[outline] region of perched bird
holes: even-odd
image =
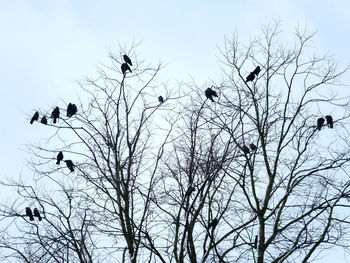
[[[73,115],[77,113],[77,106],[75,104],[69,103],[67,109],[67,117],[69,118],[73,116]]]
[[[258,234],[257,236],[256,234],[254,244],[254,249],[257,249],[258,238]]]
[[[129,70],[132,74],[132,72],[128,64],[127,63],[123,63],[121,66],[121,68],[123,75],[125,75],[127,70]]]
[[[49,124],[48,123],[46,116],[43,116],[41,119],[41,123],[45,125]]]
[[[130,65],[131,67],[132,65],[132,63],[130,58],[125,54],[123,56],[124,61]]]
[[[186,194],[188,196],[189,196],[195,191],[195,187],[191,186],[187,189]]]
[[[32,211],[29,207],[26,207],[26,216],[28,216],[30,221],[34,221],[34,219]]]
[[[54,119],[53,123],[56,123],[58,118],[59,118],[60,112],[58,105],[52,112],[51,117],[52,118]]]
[[[57,161],[56,163],[58,166],[63,159],[63,155],[62,151],[60,151],[57,156]]]
[[[34,216],[38,218],[40,222],[42,219],[42,218],[37,208],[34,208]]]
[[[158,99],[159,102],[162,103],[164,102],[164,100],[162,96],[159,96]]]
[[[246,83],[250,81],[253,81],[255,77],[254,73],[252,71],[246,78]]]
[[[212,227],[214,230],[215,228],[218,224],[218,219],[216,218],[214,219],[213,220],[213,221],[208,224],[208,228]]]
[[[331,128],[333,128],[333,120],[332,116],[329,115],[325,116],[325,117],[327,121],[327,126]]]
[[[317,129],[320,131],[323,124],[324,124],[325,120],[324,118],[319,118],[317,121]]]
[[[217,93],[213,90],[211,88],[207,88],[205,91],[205,93],[206,97],[212,101],[213,103],[214,101],[213,96],[216,97],[218,97]]]
[[[257,146],[255,144],[251,143],[249,146],[252,151],[256,151],[257,150]]]
[[[243,152],[247,154],[251,153],[250,152],[249,148],[245,145],[243,145],[242,148]]]
[[[31,119],[30,124],[33,124],[33,122],[38,120],[39,118],[39,113],[40,112],[36,111]]]
[[[66,160],[64,161],[71,172],[74,172],[74,165],[72,161],[70,160]]]
[[[253,72],[252,73],[256,75],[258,75],[260,72],[261,71],[260,66],[257,66]]]

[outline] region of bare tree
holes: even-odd
[[[262,34],[245,46],[241,46],[236,36],[226,38],[224,47],[220,50],[224,77],[222,83],[210,85],[212,90],[208,92],[206,87],[191,86],[193,92],[187,95],[188,101],[179,103],[180,91],[172,94],[165,84],[158,81],[159,67],[145,66],[132,49],[128,54],[132,61],[130,70],[124,65],[121,72],[122,56],[111,55],[111,65],[99,67],[97,80],[89,78],[79,84],[88,98],[83,97],[76,115],[61,116],[56,124],[47,124],[55,130],[45,145],[30,146],[34,159],[31,165],[36,174],[31,184],[13,180],[1,183],[17,190],[18,197],[1,206],[3,228],[0,237],[0,247],[5,249],[1,260],[25,262],[224,262],[309,262],[316,259],[323,250],[335,246],[348,247],[349,218],[345,210],[349,205],[350,187],[347,171],[350,154],[348,139],[349,99],[338,95],[342,77],[348,68],[340,69],[330,57],[315,55],[311,45],[314,34],[304,30],[296,29],[293,42],[284,43],[278,22],[262,28]],[[42,221],[31,221],[24,213],[26,206],[37,207],[44,217]],[[60,150],[64,154],[64,161],[73,160],[69,169],[64,162],[56,166],[55,159]],[[159,94],[165,98],[158,101]]]

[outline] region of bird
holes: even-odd
[[[58,118],[59,118],[60,113],[58,105],[52,112],[51,117],[52,118],[54,119],[53,123],[56,123]]]
[[[38,120],[39,118],[39,113],[40,112],[36,111],[31,119],[30,124],[33,124],[33,122]]]
[[[260,72],[261,71],[260,66],[257,66],[253,72],[252,73],[256,75],[258,75]]]
[[[63,155],[62,151],[60,151],[57,156],[57,161],[56,163],[58,166],[63,159]]]
[[[34,221],[34,219],[32,211],[29,207],[26,207],[26,216],[28,216],[30,221]]]
[[[319,118],[317,121],[317,129],[320,131],[323,124],[324,124],[325,120],[324,118]]]
[[[257,236],[256,234],[254,244],[254,249],[257,249],[258,238],[258,234]]]
[[[74,172],[74,165],[72,161],[70,160],[66,160],[64,161],[71,172]]]
[[[67,117],[69,118],[73,116],[73,115],[77,113],[77,106],[75,104],[69,103],[67,109]]]
[[[41,123],[45,125],[49,124],[48,123],[46,116],[43,116],[41,119]]]
[[[42,218],[37,208],[34,208],[34,216],[38,218],[40,222],[42,219]]]
[[[242,148],[243,152],[247,154],[251,153],[250,152],[249,148],[245,145],[243,145]]]
[[[212,101],[213,103],[214,101],[213,96],[216,97],[218,97],[217,93],[213,90],[211,88],[207,88],[205,91],[205,93],[206,97]]]
[[[132,63],[130,58],[125,54],[123,56],[124,61],[130,65],[131,67],[132,65]]]
[[[333,128],[333,120],[332,116],[329,115],[325,116],[325,117],[327,121],[327,126],[331,128]]]
[[[186,194],[186,195],[190,196],[195,190],[195,187],[191,186],[187,189]]]
[[[159,102],[162,103],[164,102],[164,100],[162,96],[159,96],[158,99]]]
[[[123,75],[125,75],[127,70],[129,70],[132,74],[132,72],[128,64],[127,63],[123,63],[121,66],[121,68]]]
[[[246,78],[246,83],[250,81],[253,81],[255,77],[254,73],[252,71]]]
[[[257,146],[255,144],[251,143],[249,146],[252,151],[256,151],[257,150]]]
[[[213,221],[208,224],[208,228],[212,227],[214,230],[215,228],[218,224],[218,219],[216,218],[212,220]]]

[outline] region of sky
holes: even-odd
[[[119,46],[130,47],[133,42],[142,42],[138,50],[144,59],[151,64],[163,62],[166,66],[160,76],[164,79],[187,80],[194,79],[199,85],[220,76],[218,47],[222,46],[224,37],[236,32],[242,40],[248,41],[250,37],[259,33],[260,26],[268,23],[275,19],[281,19],[284,30],[291,32],[295,26],[307,24],[310,30],[317,30],[315,45],[318,51],[331,54],[340,65],[347,65],[350,61],[349,45],[350,41],[350,1],[343,0],[335,1],[304,1],[298,0],[290,1],[278,0],[256,1],[220,0],[216,1],[150,0],[145,1],[91,0],[60,1],[46,0],[9,1],[0,0],[0,74],[1,78],[0,91],[0,111],[2,116],[0,126],[0,178],[32,177],[32,173],[27,167],[27,160],[32,157],[25,151],[25,145],[44,141],[46,132],[42,130],[42,125],[29,125],[30,116],[38,109],[44,110],[51,106],[61,105],[65,102],[77,100],[81,92],[75,82],[86,76],[93,76],[97,65],[107,61],[108,50],[117,51]],[[331,252],[319,262],[346,262],[342,252]],[[350,84],[349,72],[344,79],[345,83]]]

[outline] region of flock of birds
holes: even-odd
[[[328,128],[333,128],[333,120],[332,116],[328,115],[324,118],[319,118],[317,121],[317,129],[320,131],[326,119]],[[122,56],[125,62],[126,63],[122,63],[121,68],[122,73],[124,77],[128,70],[132,73],[130,66],[133,66],[130,58],[126,54]],[[258,65],[246,78],[246,83],[254,80],[261,70]],[[68,103],[67,112],[68,119],[77,113],[77,108],[75,104]],[[254,153],[257,149],[257,147],[254,143],[249,143],[249,149],[245,144],[241,148],[245,154],[249,154],[252,150]],[[207,88],[205,91],[206,98],[214,102],[213,97],[218,97],[217,93],[211,88]],[[51,118],[53,119],[53,123],[56,123],[59,118],[60,114],[59,106],[52,111]],[[219,222],[218,218],[214,218],[208,225],[208,229],[210,228],[215,229]],[[64,160],[68,168],[72,172],[74,172],[74,163],[70,160]],[[62,150],[57,155],[57,160],[56,164],[59,165],[64,158]],[[26,209],[26,215],[29,216],[30,221],[34,220],[33,214],[29,206]],[[30,122],[31,124],[39,119],[39,112],[35,112]],[[42,219],[38,210],[35,207],[34,212],[34,216],[38,217],[39,221],[43,220]],[[196,189],[192,186],[186,191],[186,195],[191,195]],[[41,123],[46,125],[48,122],[46,116],[41,117]],[[255,236],[254,246],[255,250],[257,247],[258,235]],[[162,104],[164,101],[163,97],[159,95],[158,100]]]

